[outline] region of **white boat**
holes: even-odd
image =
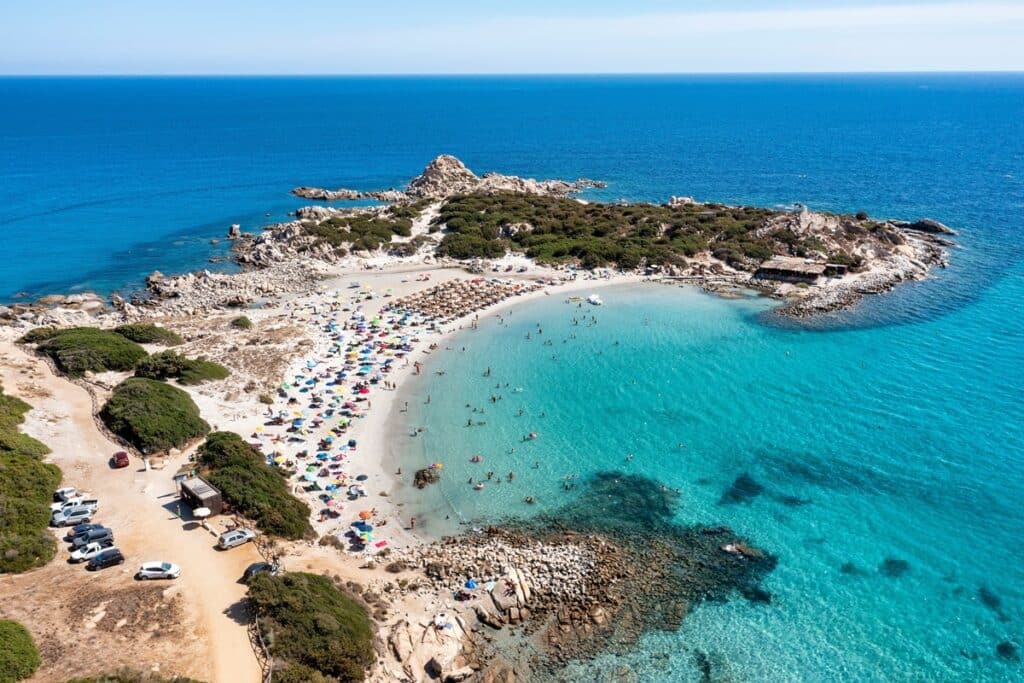
[[[587,303],[598,306],[603,305],[603,301],[599,295],[595,294],[591,294],[587,299]]]

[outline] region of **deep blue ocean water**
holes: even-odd
[[[1019,680],[1022,664],[998,657],[995,644],[1007,640],[1024,647],[1024,325],[1020,303],[1024,290],[1024,75],[910,75],[828,77],[0,79],[0,215],[7,255],[0,270],[0,301],[72,289],[131,290],[154,268],[169,274],[201,267],[225,246],[209,244],[236,221],[251,230],[302,205],[287,192],[299,183],[372,189],[400,185],[439,153],[454,153],[473,168],[541,177],[593,177],[610,183],[596,199],[663,200],[674,194],[724,202],[868,212],[875,216],[935,217],[960,231],[950,269],[809,327],[778,323],[764,299],[724,300],[672,287],[609,289],[593,327],[571,325],[579,311],[555,299],[516,309],[503,326],[491,318],[433,361],[446,375],[427,374],[415,387],[408,423],[429,427],[419,441],[398,436],[390,448],[409,463],[444,461],[442,485],[416,501],[426,527],[444,530],[444,514],[476,521],[554,509],[574,498],[560,488],[562,475],[618,468],[680,488],[679,523],[728,524],[780,559],[764,586],[774,596],[769,606],[738,599],[696,607],[679,633],[649,635],[630,656],[604,658],[569,671],[574,680],[601,680],[625,664],[644,681],[701,680],[700,657],[711,664],[712,680]],[[467,459],[484,453],[488,469],[517,471],[516,483],[474,491],[464,483],[482,468]],[[744,473],[764,489],[741,503],[723,503],[723,494]],[[485,407],[484,427],[465,428],[468,404]],[[905,560],[909,569],[898,578],[879,571],[886,558]],[[487,403],[495,382],[508,383],[500,403]],[[525,337],[540,322],[551,347]],[[519,442],[528,430],[541,434],[535,442]],[[532,509],[520,503],[524,494],[538,497]]]

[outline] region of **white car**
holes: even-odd
[[[181,573],[180,567],[172,563],[168,562],[152,561],[154,562],[147,562],[141,565],[135,577],[140,580],[161,579],[175,579],[179,577]]]
[[[51,511],[64,511],[76,507],[89,507],[94,511],[98,509],[99,502],[98,499],[88,499],[81,495],[70,498],[63,502],[52,503],[50,507]]]
[[[66,502],[72,498],[83,497],[86,495],[79,491],[74,487],[63,487],[56,490],[53,497],[54,502]]]
[[[104,550],[112,546],[112,541],[108,542],[91,542],[82,547],[71,552],[70,560],[75,563],[90,560]]]
[[[251,530],[243,528],[225,532],[221,534],[218,540],[218,546],[222,549],[229,549],[246,543],[251,541],[255,538],[256,534]]]

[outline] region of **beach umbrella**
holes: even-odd
[[[358,513],[359,518],[363,520],[367,520],[373,517],[372,511],[367,510],[363,510]]]
[[[368,478],[368,476],[364,474],[361,474],[356,477],[357,482],[358,481],[366,481]]]
[[[472,590],[477,588],[478,584],[472,579],[470,579],[464,584],[466,588]]]

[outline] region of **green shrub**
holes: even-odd
[[[328,578],[314,574],[289,572],[278,577],[263,573],[256,576],[250,585],[249,595],[254,605],[261,629],[272,656],[288,663],[289,667],[299,665],[345,682],[364,681],[366,670],[374,663],[376,655],[373,644],[374,633],[370,620],[362,607],[335,587]]]
[[[18,339],[18,343],[29,344],[37,344],[58,334],[62,331],[59,327],[40,327],[31,330]]]
[[[282,668],[273,670],[273,680],[277,683],[336,683],[337,679],[333,677],[328,677],[317,671],[305,665],[294,663],[290,663]]]
[[[193,678],[171,676],[173,677],[166,677],[150,673],[142,673],[125,670],[114,673],[101,675],[94,677],[71,679],[66,683],[203,683]]]
[[[8,620],[0,620],[0,683],[12,683],[30,677],[42,663],[31,634],[21,624]]]
[[[140,344],[158,344],[166,346],[180,345],[184,340],[176,333],[169,329],[151,324],[139,324],[126,324],[113,328],[115,332],[130,340]]]
[[[43,566],[51,560],[56,552],[56,541],[48,529],[52,495],[62,479],[59,467],[39,460],[50,451],[45,445],[29,436],[18,432],[18,427],[30,406],[14,397],[6,396],[0,388],[0,573],[20,572]]]
[[[310,536],[313,532],[309,523],[310,509],[306,504],[292,496],[288,489],[287,482],[281,470],[267,465],[264,457],[237,434],[229,432],[215,432],[210,434],[198,450],[198,454],[203,476],[222,492],[223,496],[238,512],[253,520],[265,533],[291,539],[298,539]]]
[[[193,438],[206,434],[211,427],[200,417],[198,408],[186,392],[176,387],[147,378],[129,378],[115,388],[111,397],[100,411],[100,417],[110,430],[144,453],[160,452],[184,446]]]
[[[23,337],[23,340],[41,339],[38,344],[38,350],[50,357],[61,371],[70,376],[76,377],[88,372],[123,371],[131,370],[137,362],[147,355],[146,351],[136,343],[112,331],[83,327],[52,331],[34,330]]]
[[[171,351],[164,351],[152,355],[139,362],[135,369],[135,376],[152,379],[163,380],[172,378],[177,379],[182,385],[192,385],[199,384],[205,381],[224,379],[230,375],[230,370],[216,363],[200,359],[191,359]]]
[[[231,326],[238,329],[247,330],[251,329],[253,325],[252,321],[246,316],[239,316],[235,318],[230,322]]]

